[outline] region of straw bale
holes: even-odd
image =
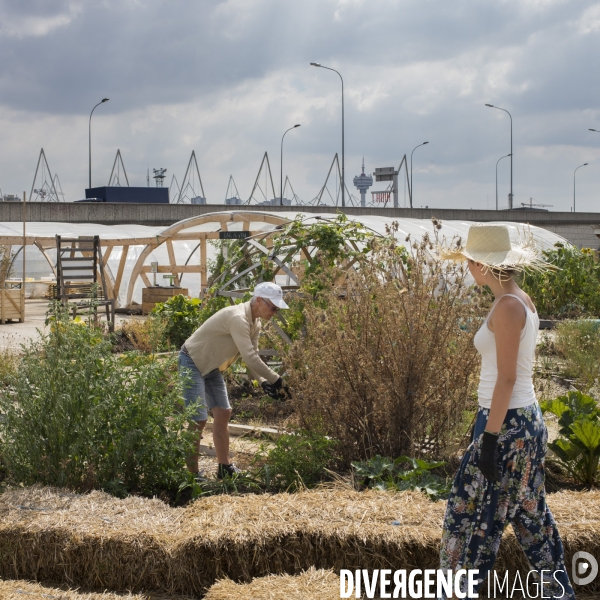
[[[182,596],[178,596],[177,599],[173,596],[167,597],[163,595],[145,594],[133,594],[129,593],[121,594],[116,594],[108,592],[97,593],[91,592],[86,593],[81,591],[67,588],[63,589],[45,587],[37,583],[20,580],[0,580],[0,597],[3,600],[63,600],[187,600]]]
[[[220,580],[210,588],[203,600],[237,600],[241,598],[256,600],[319,600],[340,599],[340,589],[339,576],[331,570],[318,570],[311,568],[297,576],[283,575],[274,575],[255,579],[247,584],[238,584],[228,579]]]
[[[420,569],[437,567],[445,502],[432,503],[424,495],[414,492],[397,493],[374,491],[356,492],[345,486],[303,491],[295,494],[202,497],[185,508],[171,508],[158,500],[136,498],[118,499],[97,491],[83,496],[48,488],[11,489],[0,496],[0,577],[40,581],[91,589],[197,595],[204,593],[216,580],[228,578],[236,582],[249,582],[258,577],[282,574],[295,575],[313,566],[318,569]],[[565,544],[567,565],[577,550],[591,552],[600,562],[600,491],[584,492],[562,492],[548,497]],[[529,570],[513,533],[507,529],[496,568]]]

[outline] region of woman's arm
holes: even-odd
[[[492,398],[491,407],[485,430],[497,434],[502,427],[516,380],[517,361],[521,332],[524,326],[526,317],[524,306],[515,298],[508,297],[500,299],[491,317],[491,323],[495,337],[498,375]]]

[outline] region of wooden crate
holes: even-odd
[[[0,289],[0,324],[4,324],[8,320],[17,320],[20,322],[24,322],[24,311],[21,310],[21,289],[4,289]]]
[[[186,288],[174,287],[168,286],[170,287],[146,287],[142,289],[142,314],[146,315],[149,314],[157,303],[166,302],[168,299],[177,295],[181,295],[188,296],[190,291]]]

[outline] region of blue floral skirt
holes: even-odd
[[[473,439],[462,460],[456,476],[446,510],[440,557],[441,569],[478,569],[483,591],[487,587],[488,576],[493,568],[504,529],[509,522],[533,570],[539,573],[544,569],[544,596],[568,599],[575,598],[565,567],[563,546],[553,517],[546,503],[544,461],[547,450],[547,431],[538,402],[525,407],[508,410],[498,440],[501,478],[500,482],[487,482],[478,467],[482,436],[489,414],[489,409],[480,408],[477,415]],[[510,572],[509,580],[514,580],[515,574]]]

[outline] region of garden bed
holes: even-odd
[[[276,574],[297,574],[313,566],[326,569],[437,568],[444,502],[430,502],[424,495],[414,492],[395,493],[374,491],[358,492],[340,486],[291,494],[205,497],[184,508],[171,508],[159,501],[132,497],[121,500],[97,491],[84,496],[40,487],[8,490],[0,498],[0,577],[37,580],[44,583],[125,592],[151,591],[173,594],[201,595],[219,579],[228,578],[237,582],[250,582],[253,578]],[[567,565],[575,551],[586,550],[600,560],[600,491],[584,492],[563,492],[549,496],[549,504],[555,515],[565,544]],[[496,569],[528,570],[513,533],[506,531]]]

